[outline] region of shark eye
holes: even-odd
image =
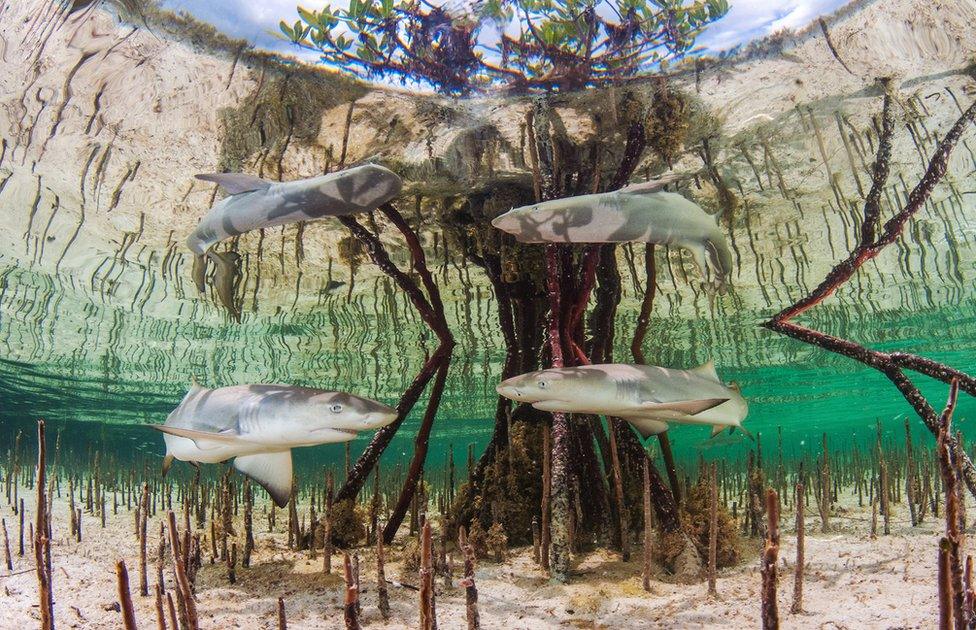
[[[330,409],[332,412],[337,414],[341,412],[343,408],[341,404],[337,403],[336,403],[332,405],[331,405]]]
[[[537,384],[540,389],[547,389],[549,385],[547,381],[545,381],[540,380]]]

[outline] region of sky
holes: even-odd
[[[300,4],[309,9],[319,9],[331,3],[325,0],[186,0],[163,0],[163,6],[173,11],[187,11],[203,21],[209,22],[230,36],[246,40],[257,47],[278,51],[312,61],[316,61],[316,56],[276,37],[279,21],[283,19],[292,24],[297,18],[296,5]],[[730,10],[725,17],[709,27],[697,41],[707,52],[718,53],[784,29],[801,29],[819,16],[830,13],[849,0],[729,0]],[[346,4],[344,0],[333,0],[333,6]]]

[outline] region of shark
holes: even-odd
[[[402,188],[402,179],[383,165],[365,164],[325,175],[285,182],[274,182],[243,173],[197,174],[198,179],[214,182],[228,194],[211,208],[186,240],[187,247],[197,256],[202,256],[216,243],[253,230],[298,222],[371,211],[397,196]]]
[[[276,384],[236,385],[211,389],[194,382],[187,394],[162,425],[156,424],[146,425],[164,433],[166,452],[163,464],[164,476],[176,458],[193,464],[222,462],[232,458],[234,467],[265,488],[278,506],[283,507],[289,502],[292,485],[292,448],[350,441],[361,431],[377,429],[392,423],[398,415],[396,410],[379,402],[343,392]]]
[[[238,260],[230,260],[212,251],[214,244],[253,230],[298,222],[371,211],[398,195],[403,185],[401,178],[385,167],[375,164],[364,164],[324,175],[286,182],[273,182],[245,173],[216,173],[195,175],[199,179],[215,183],[228,194],[209,210],[186,240],[186,245],[194,255],[192,278],[199,292],[205,292],[208,263],[216,264],[214,276],[222,304],[234,301],[227,293],[227,288],[235,284]],[[230,307],[232,317],[239,321],[240,312]]]
[[[541,370],[513,377],[502,382],[495,388],[500,395],[515,401],[530,404],[541,411],[590,414],[618,417],[628,422],[646,439],[667,430],[670,423],[710,425],[713,437],[726,428],[746,432],[741,425],[748,412],[748,405],[735,384],[727,385],[719,378],[712,361],[691,370],[629,364],[599,364]]]
[[[567,197],[515,208],[495,218],[491,223],[494,227],[513,235],[521,243],[606,243],[643,242],[680,247],[690,252],[707,285],[722,293],[726,292],[732,265],[732,257],[724,234],[718,224],[716,216],[709,215],[698,205],[679,194],[660,190],[671,179],[631,185],[613,192]]]

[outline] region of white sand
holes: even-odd
[[[708,598],[705,584],[678,585],[655,579],[651,594],[641,591],[638,562],[622,563],[616,554],[601,551],[581,557],[570,585],[551,585],[531,559],[531,549],[517,549],[505,565],[483,562],[476,573],[484,628],[661,628],[759,627],[758,541],[747,541],[746,561],[721,573],[718,585],[719,599]],[[930,628],[938,622],[935,582],[937,539],[943,524],[929,516],[924,526],[910,528],[905,506],[896,504],[891,535],[869,539],[870,514],[853,508],[834,517],[835,534],[820,535],[818,518],[808,517],[805,615],[789,615],[794,551],[791,515],[785,515],[781,557],[780,609],[783,628]],[[279,513],[278,532],[271,534],[256,510],[257,552],[250,569],[239,568],[237,585],[228,585],[224,564],[209,564],[209,542],[204,541],[204,566],[196,579],[201,628],[276,628],[276,599],[284,596],[290,628],[341,628],[343,588],[338,572],[330,576],[321,574],[321,558],[310,560],[307,553],[286,550],[283,513]],[[121,557],[127,561],[139,627],[155,627],[154,597],[138,597],[137,541],[133,531],[133,515],[122,508],[102,530],[95,516],[84,516],[82,544],[69,539],[66,501],[56,500],[52,553],[57,628],[121,628],[121,615],[111,608],[116,599],[115,561]],[[370,550],[361,550],[363,626],[374,628],[417,628],[417,593],[391,585],[392,620],[383,622],[376,607],[374,556]],[[36,575],[30,572],[0,578],[0,628],[18,628],[38,620]],[[465,628],[463,588],[446,589],[438,577],[437,608],[440,628]],[[161,513],[150,521],[150,592],[156,575],[153,563]],[[29,547],[24,558],[15,557],[14,573],[32,568]],[[7,505],[0,510],[16,540],[16,519]],[[400,575],[399,562],[389,561],[386,575],[393,580]],[[167,568],[167,589],[173,588]]]

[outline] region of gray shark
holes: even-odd
[[[241,385],[210,389],[194,384],[182,401],[169,415],[164,425],[147,425],[164,433],[166,448],[163,471],[167,472],[174,458],[193,463],[218,463],[234,457],[234,467],[253,479],[267,490],[277,505],[285,507],[291,494],[292,478],[291,448],[349,441],[357,437],[357,431],[375,429],[388,425],[397,418],[396,410],[378,402],[346,393],[285,385]]]
[[[701,207],[678,194],[661,191],[662,181],[629,186],[614,192],[584,195],[553,200],[516,208],[494,219],[491,225],[515,236],[518,241],[528,243],[616,243],[640,241],[682,247],[690,252],[706,281],[721,293],[726,290],[732,263],[731,255],[724,235],[718,225],[716,217],[708,215]]]
[[[186,244],[195,255],[202,256],[214,243],[257,229],[334,216],[370,211],[398,195],[402,187],[402,180],[393,172],[379,165],[367,164],[324,175],[287,182],[272,182],[250,175],[238,173],[206,174],[195,177],[216,183],[229,194],[214,205],[187,239]]]
[[[515,401],[527,403],[542,411],[591,414],[618,417],[632,424],[644,438],[666,431],[670,422],[711,425],[713,437],[725,428],[744,430],[740,424],[747,414],[748,406],[735,385],[725,385],[717,375],[712,362],[690,370],[627,364],[603,364],[542,370],[507,379],[496,387],[498,394]]]

